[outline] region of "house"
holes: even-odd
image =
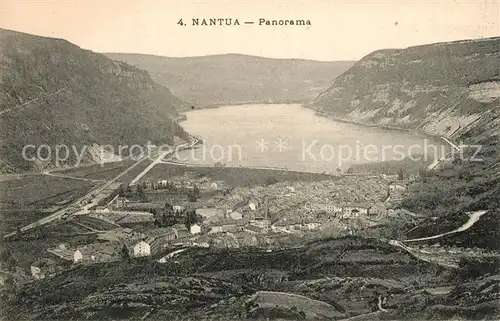
[[[237,225],[236,226],[236,221],[232,219],[228,218],[229,219],[222,219],[221,222],[222,227],[224,232],[233,231],[236,229]]]
[[[260,234],[264,232],[264,230],[258,226],[248,225],[243,228],[243,231],[253,234]]]
[[[162,252],[169,244],[169,243],[178,238],[177,230],[171,227],[165,228],[158,228],[150,230],[145,233],[146,237],[142,241],[149,245],[149,254],[153,254]],[[136,245],[140,243],[139,241]]]
[[[302,224],[301,220],[292,218],[290,219],[284,219],[279,221],[272,225],[271,229],[275,232],[280,232],[291,233],[299,231],[303,228],[303,224]]]
[[[343,205],[342,206],[342,212],[341,217],[343,218],[347,218],[358,217],[361,215],[366,215],[368,214],[368,210],[370,206],[366,204],[345,204]]]
[[[190,229],[190,233],[194,235],[194,234],[198,234],[201,233],[201,228],[198,224],[194,223],[196,224],[191,225]]]
[[[386,207],[383,202],[377,202],[377,203],[370,207],[368,213],[371,216],[385,216],[387,215],[387,211]]]
[[[73,262],[76,263],[82,262],[83,258],[83,255],[81,251],[77,249],[73,253]]]
[[[235,220],[229,218],[227,219],[222,219],[212,225],[210,233],[215,233],[228,232],[237,230],[237,225]]]
[[[48,248],[47,251],[48,252],[64,260],[69,261],[73,261],[73,255],[74,249],[71,249],[68,244],[62,243],[57,246],[53,248]]]
[[[107,221],[111,221],[116,224],[120,224],[143,223],[151,223],[155,221],[155,217],[151,212],[139,211],[122,211],[118,212],[112,212],[107,215],[103,219],[102,214],[99,218]]]
[[[190,232],[187,227],[183,224],[176,224],[172,226],[172,228],[175,232],[176,234],[176,238],[184,238],[190,236]]]
[[[116,229],[109,230],[98,234],[97,239],[101,241],[111,242],[126,243],[131,245],[146,237],[146,235],[142,233],[136,232],[129,228],[114,228]]]
[[[96,212],[103,213],[109,213],[110,211],[110,209],[105,206],[96,206],[95,209]]]
[[[256,218],[251,220],[250,223],[250,225],[256,226],[264,230],[268,230],[269,229],[271,225],[271,221],[268,219],[261,217],[256,217]]]
[[[214,182],[210,184],[210,189],[213,190],[217,190],[218,188],[218,184]]]
[[[77,248],[73,253],[73,263],[82,263],[87,264],[107,262],[120,260],[120,251],[121,247],[119,243],[109,242],[103,243],[93,243]]]
[[[250,224],[250,220],[248,219],[241,219],[239,220],[235,220],[236,225],[237,229],[242,230],[243,230],[243,227],[248,225]]]
[[[278,232],[290,233],[290,230],[289,230],[287,225],[282,222],[277,222],[271,226],[271,229],[272,231],[277,233]]]
[[[204,220],[205,219],[213,217],[222,217],[224,216],[224,212],[222,209],[214,208],[198,208],[200,209],[196,209],[195,212],[196,214],[202,216]]]
[[[158,180],[157,182],[157,186],[159,187],[163,187],[167,185],[168,181],[167,183],[167,180]]]
[[[149,238],[153,239],[162,238],[166,241],[176,240],[177,236],[177,232],[174,228],[170,227],[165,227],[167,228],[158,228],[150,230],[145,233]]]
[[[389,185],[389,190],[392,191],[404,192],[406,190],[406,186],[403,185],[395,182],[391,182]]]
[[[129,202],[129,200],[128,200],[124,197],[118,197],[116,201],[115,206],[118,208],[126,208]]]
[[[269,229],[271,225],[271,221],[269,218],[268,209],[257,212],[252,219],[251,218],[250,224],[256,226],[265,230]]]
[[[13,283],[13,279],[12,276],[7,273],[3,271],[0,271],[0,285],[1,287],[5,286],[5,285],[10,283],[11,284]]]
[[[172,207],[172,208],[174,212],[174,213],[178,214],[176,213],[181,213],[184,209],[184,207],[180,205],[175,205],[173,206]]]
[[[223,232],[222,224],[219,222],[215,222],[217,223],[212,224],[210,232],[209,232],[210,234],[221,233]]]
[[[342,211],[342,206],[341,206],[337,204],[326,203],[325,207],[325,211],[328,213],[341,213]]]
[[[241,220],[243,217],[244,216],[240,213],[236,211],[234,211],[229,214],[229,218],[230,218],[234,220]]]
[[[54,275],[57,270],[57,265],[55,261],[47,258],[43,258],[43,259],[38,260],[31,264],[31,273],[33,278],[37,280],[44,279],[44,278],[49,276]]]
[[[250,199],[248,203],[248,208],[249,206],[250,210],[254,211],[258,209],[259,207],[259,203],[257,199],[253,198],[251,199]]]
[[[208,242],[199,241],[195,241],[197,242],[193,242],[192,245],[194,247],[199,247],[206,248],[210,247],[210,246]]]
[[[321,226],[322,224],[321,222],[313,220],[307,220],[302,223],[303,227],[308,230],[313,230]]]
[[[128,202],[127,208],[130,210],[145,211],[155,210],[159,210],[164,208],[164,204],[160,203],[146,202]]]
[[[144,241],[141,241],[134,245],[133,249],[133,253],[134,257],[142,257],[151,255],[151,248],[150,244],[149,244]]]

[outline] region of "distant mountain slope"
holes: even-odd
[[[481,120],[496,122],[496,133],[499,133],[500,121],[490,117],[490,113],[499,106],[500,88],[500,37],[486,39],[468,40],[446,43],[441,43],[412,47],[400,50],[381,50],[369,54],[340,76],[336,78],[331,87],[317,97],[314,103],[318,111],[355,121],[415,129],[430,133],[456,137],[461,136],[476,124],[483,123]]]
[[[48,38],[0,29],[0,71],[2,75],[0,85],[0,138],[1,170],[6,173],[32,169],[34,163],[24,161],[21,154],[23,146],[30,144],[37,146],[44,144],[52,146],[59,144],[76,145],[79,151],[84,144],[117,145],[143,144],[150,140],[159,143],[172,142],[174,134],[183,135],[183,131],[170,119],[178,116],[176,108],[182,108],[184,103],[172,94],[168,89],[153,82],[147,72],[120,62],[114,61],[101,54],[82,49],[65,40]]]
[[[419,130],[431,134],[446,136],[458,144],[462,142],[472,148],[463,147],[461,151],[442,163],[436,171],[422,172],[419,178],[409,186],[401,206],[421,215],[440,218],[426,223],[419,222],[418,228],[410,224],[402,230],[412,231],[405,237],[412,238],[433,235],[451,230],[456,227],[461,218],[467,217],[466,212],[484,210],[491,210],[478,226],[466,233],[447,238],[439,243],[455,244],[497,249],[493,244],[498,244],[498,226],[487,222],[498,217],[497,212],[500,200],[500,37],[494,38],[433,44],[398,50],[383,50],[372,53],[361,60],[341,76],[337,77],[329,89],[317,97],[313,105],[320,113],[357,122]]]
[[[294,59],[274,59],[235,54],[218,55],[198,57],[174,58],[150,55],[134,54],[106,53],[108,57],[125,62],[148,71],[156,82],[170,88],[180,98],[195,105],[209,105],[254,102],[309,102],[330,85],[332,79],[352,66],[354,62],[346,61],[325,62]]]

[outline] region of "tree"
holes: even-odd
[[[193,189],[188,191],[187,195],[190,202],[195,202],[200,196],[200,192],[199,188],[195,185]]]
[[[278,183],[278,179],[274,176],[268,176],[265,181],[265,182],[267,186],[272,185]]]
[[[192,225],[198,221],[198,218],[194,210],[189,210],[185,212],[185,216],[184,223],[189,230],[191,226]]]
[[[164,223],[166,227],[171,226],[177,223],[177,221],[175,217],[170,214],[171,215],[164,214]]]
[[[130,256],[129,251],[126,245],[124,244],[121,250],[121,256],[123,260],[131,261],[130,260]]]
[[[137,184],[137,188],[136,190],[139,197],[142,201],[147,201],[147,198],[142,185],[140,183],[138,186]]]
[[[120,185],[118,189],[118,194],[121,198],[122,197],[125,195],[125,191],[123,187],[123,185]]]
[[[404,176],[403,171],[401,168],[398,173],[398,180],[403,180]]]
[[[7,270],[11,271],[15,270],[16,262],[10,250],[11,249],[5,248],[0,255],[0,262],[3,267]]]

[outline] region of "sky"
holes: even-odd
[[[151,54],[176,57],[231,53],[238,53],[277,58],[299,58],[329,61],[338,60],[357,60],[375,50],[386,48],[403,48],[414,45],[466,39],[500,36],[500,0],[438,1],[419,0],[311,1],[296,0],[278,1],[263,0],[231,1],[216,0],[208,1],[173,0],[113,1],[77,0],[69,1],[24,1],[0,0],[0,27],[48,37],[63,38],[83,48],[99,52],[118,52]],[[192,18],[230,18],[239,20],[240,26],[225,26],[197,27],[191,25]],[[268,19],[299,19],[310,20],[312,26],[258,26],[259,18]],[[242,21],[256,21],[254,25],[245,25]],[[181,19],[189,25],[181,26],[176,23]]]

